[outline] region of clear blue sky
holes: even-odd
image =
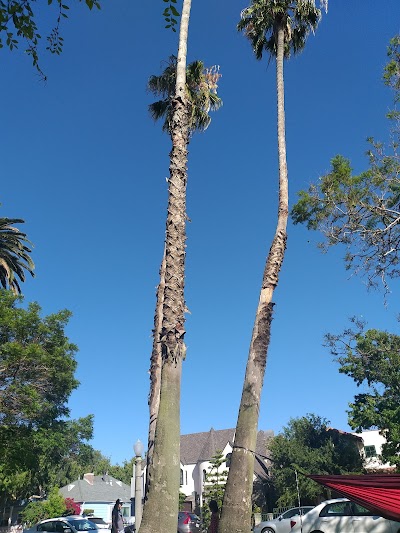
[[[1,216],[25,218],[25,228],[35,245],[36,278],[23,285],[27,301],[38,300],[46,314],[68,307],[73,313],[67,334],[79,346],[77,375],[81,384],[69,401],[73,418],[95,413],[94,446],[117,463],[130,458],[136,438],[147,441],[149,365],[156,285],[163,246],[170,140],[150,118],[146,109],[152,98],[145,90],[149,75],[160,72],[160,62],[177,51],[177,35],[163,29],[163,1],[104,0],[102,11],[92,13],[75,2],[63,27],[66,48],[60,57],[43,56],[42,66],[49,78],[46,84],[39,81],[28,57],[20,51],[1,50]],[[220,95],[225,103],[206,132],[192,138],[189,157],[187,271],[187,358],[183,369],[181,426],[183,434],[235,426],[252,326],[265,258],[274,232],[277,207],[277,172],[275,72],[273,63],[255,61],[248,42],[235,29],[244,0],[193,0],[189,35],[188,60],[201,59],[208,65],[221,65]],[[391,94],[380,81],[389,39],[400,30],[400,2],[396,0],[331,0],[328,12],[302,54],[285,64],[287,140],[291,206],[297,192],[329,169],[330,159],[338,152],[350,158],[357,173],[366,167],[367,135],[386,140],[388,132],[385,114],[391,103]],[[356,390],[350,378],[341,375],[322,343],[324,333],[342,331],[351,315],[364,315],[370,326],[397,331],[397,288],[384,308],[382,294],[367,292],[360,278],[349,279],[341,260],[343,249],[323,255],[315,248],[316,237],[303,228],[290,226],[287,254],[275,298],[276,305],[258,428],[278,431],[292,418],[312,412],[329,419],[334,427],[348,430],[346,410]],[[50,27],[51,18],[44,2],[36,4],[39,27]]]

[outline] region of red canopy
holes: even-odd
[[[308,475],[309,478],[334,490],[340,494],[365,507],[378,515],[391,520],[400,521],[400,475],[386,475],[370,474],[368,475]]]

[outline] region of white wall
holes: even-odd
[[[363,454],[365,458],[365,465],[366,469],[375,470],[383,469],[392,468],[388,463],[382,463],[379,458],[382,451],[382,445],[387,441],[381,434],[380,436],[379,430],[368,430],[360,433],[355,433],[355,435],[361,436],[363,440]],[[364,451],[366,446],[375,446],[376,453],[376,457],[366,457]]]

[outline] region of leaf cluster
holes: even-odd
[[[317,230],[323,235],[324,239],[320,246],[325,251],[331,246],[341,244],[346,247],[345,268],[365,277],[369,287],[377,287],[381,282],[388,293],[389,287],[387,280],[400,277],[400,162],[398,150],[400,126],[398,113],[394,111],[388,115],[392,125],[391,141],[388,147],[369,137],[370,148],[367,153],[369,168],[358,175],[353,174],[350,161],[341,155],[337,155],[332,159],[330,172],[320,178],[316,184],[312,184],[307,190],[298,192],[299,198],[292,210],[293,223],[305,223],[308,229]],[[399,47],[400,39],[398,35],[392,42],[389,52],[392,59],[385,68],[384,78],[386,83],[398,92],[399,84],[400,58]]]
[[[66,514],[67,508],[66,501],[60,493],[58,488],[54,487],[50,492],[48,497],[45,501],[30,502],[25,508],[22,513],[23,520],[29,525],[33,525],[41,520],[58,516],[62,516]]]
[[[202,61],[194,61],[187,66],[186,73],[186,94],[189,117],[189,130],[192,134],[196,131],[202,131],[206,130],[212,120],[208,112],[218,110],[222,105],[222,101],[217,94],[217,82],[220,76],[217,66],[206,69]],[[169,59],[166,66],[161,75],[158,76],[154,75],[149,78],[147,86],[148,90],[155,95],[161,96],[161,99],[149,105],[149,112],[154,120],[164,119],[163,127],[163,131],[170,133],[174,107],[173,102],[175,96],[176,86],[176,78],[177,58],[173,54]]]
[[[41,78],[45,80],[46,78],[39,64],[39,53],[38,49],[41,38],[36,22],[36,17],[33,8],[34,0],[0,0],[0,49],[5,45],[11,50],[18,47],[21,41],[25,43],[26,47],[25,52],[32,57],[32,61],[33,65],[37,70]],[[48,44],[47,48],[51,53],[60,54],[63,46],[63,39],[60,35],[61,20],[68,17],[69,5],[66,0],[55,0],[54,4],[57,4],[58,12],[55,25],[47,38]],[[100,9],[100,4],[99,0],[83,0],[87,7],[91,10],[95,7]],[[53,0],[46,0],[49,6],[53,4]]]
[[[21,293],[19,282],[25,282],[25,271],[34,276],[34,264],[30,256],[31,250],[31,244],[26,234],[20,231],[14,224],[20,224],[25,222],[21,219],[11,219],[2,217],[0,220],[0,284],[5,289],[9,288],[15,293]]]
[[[73,377],[76,367],[75,353],[78,347],[69,341],[64,332],[71,314],[67,309],[43,318],[40,317],[41,307],[36,303],[29,303],[27,310],[17,306],[17,302],[22,302],[22,297],[18,297],[5,290],[0,290],[0,423],[7,425],[28,425],[36,427],[46,422],[69,414],[66,403],[71,393],[80,383]]]
[[[68,420],[69,411],[67,404],[70,394],[79,385],[74,376],[76,365],[75,354],[78,348],[70,342],[64,331],[71,314],[67,309],[41,318],[41,307],[36,303],[30,303],[26,309],[21,306],[23,298],[3,289],[0,294],[0,498],[16,499],[42,493],[52,486],[61,486],[78,477],[85,463],[90,457],[91,448],[85,443],[92,438],[93,420],[92,415],[76,420]]]
[[[297,505],[297,489],[295,471],[316,474],[340,474],[356,472],[360,472],[362,468],[362,461],[353,436],[336,431],[329,427],[329,421],[314,414],[308,414],[302,418],[291,419],[281,434],[273,438],[269,443],[269,450],[273,458],[271,472],[274,485],[277,493],[279,506],[288,506]],[[302,504],[315,504],[319,498],[328,498],[329,494],[325,489],[303,475],[299,475],[298,480]]]
[[[355,395],[354,401],[349,404],[349,425],[358,432],[367,429],[379,428],[387,441],[382,450],[382,462],[389,462],[400,468],[399,456],[400,452],[400,336],[375,329],[366,329],[366,324],[362,321],[352,318],[352,326],[339,335],[326,334],[326,343],[335,359],[340,365],[339,372],[351,377],[358,386],[362,386],[365,392]]]
[[[271,57],[276,57],[278,44],[278,32],[284,30],[284,56],[287,60],[292,53],[296,54],[304,48],[309,33],[315,31],[321,18],[321,10],[316,7],[314,0],[299,0],[295,1],[289,0],[252,0],[251,4],[241,12],[241,18],[237,26],[238,31],[243,32],[250,42],[256,58],[260,60],[265,52]]]
[[[174,32],[176,32],[176,30],[177,20],[180,15],[178,11],[175,6],[176,6],[177,0],[163,0],[164,2],[168,4],[168,6],[164,8],[163,14],[166,24],[165,28],[170,29]]]

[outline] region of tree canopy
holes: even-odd
[[[398,278],[400,274],[400,212],[399,208],[400,194],[400,163],[398,151],[400,126],[398,113],[395,109],[387,114],[391,124],[391,143],[387,146],[369,137],[370,148],[367,153],[369,168],[360,174],[354,175],[351,166],[350,160],[338,154],[331,161],[331,171],[322,177],[305,191],[300,191],[298,201],[291,212],[294,223],[305,223],[308,229],[319,230],[325,239],[320,245],[325,250],[333,245],[342,244],[348,249],[344,259],[346,268],[365,277],[368,285],[376,287],[381,282],[388,291],[388,279]],[[398,103],[400,91],[400,36],[396,36],[391,42],[388,51],[390,59],[384,70],[384,81],[394,92],[394,100]]]
[[[316,8],[314,0],[276,0],[272,2],[268,0],[252,0],[251,5],[241,12],[241,19],[237,26],[239,31],[243,32],[250,42],[257,59],[261,59],[265,51],[272,57],[276,57],[278,48],[278,30],[283,27],[284,33],[284,56],[287,60],[293,52],[294,55],[304,49],[310,31],[315,31],[321,18],[321,10]],[[326,8],[327,2],[321,2]]]
[[[41,37],[36,20],[36,15],[33,8],[34,0],[9,0],[11,1],[0,0],[0,48],[6,46],[11,50],[18,48],[21,42],[25,43],[25,52],[31,56],[33,64],[41,76],[45,78],[44,74],[39,64],[39,53],[38,48]],[[70,2],[67,0],[54,0],[55,12],[55,24],[51,32],[47,37],[47,50],[54,54],[60,54],[63,46],[63,39],[60,33],[60,29],[62,20],[68,17],[68,12],[70,8]],[[79,0],[79,2],[84,2],[91,11],[95,7],[100,8],[100,4],[99,0]],[[53,0],[47,0],[47,6],[53,5]]]
[[[80,473],[79,467],[89,460],[91,449],[86,442],[92,437],[93,425],[92,415],[76,420],[69,419],[68,399],[71,393],[79,384],[74,375],[76,367],[75,355],[77,348],[66,336],[64,330],[72,313],[66,310],[41,318],[41,307],[36,303],[30,303],[27,308],[20,307],[24,299],[5,290],[0,290],[0,493],[4,497],[14,499],[44,493],[53,485],[62,486]]]
[[[400,336],[375,329],[366,329],[365,322],[352,318],[353,327],[347,329],[340,335],[327,334],[326,341],[328,346],[340,366],[339,371],[353,379],[358,387],[362,386],[365,391],[356,395],[353,402],[349,404],[349,424],[354,430],[359,431],[366,429],[380,429],[387,442],[382,447],[382,460],[400,467],[400,347]]]
[[[64,330],[72,313],[67,310],[41,318],[41,309],[38,303],[30,303],[27,309],[16,306],[24,300],[7,291],[1,290],[0,295],[0,421],[3,425],[39,427],[39,425],[70,414],[66,404],[71,393],[79,384],[74,375],[77,364],[74,356],[77,350],[76,346],[67,339]]]
[[[335,430],[329,426],[329,420],[313,414],[309,414],[300,418],[291,419],[281,434],[273,438],[269,443],[269,450],[272,455],[273,462],[271,471],[275,490],[278,497],[278,505],[297,505],[297,492],[295,471],[312,474],[340,474],[362,472],[362,460],[354,436]],[[298,478],[303,503],[316,504],[319,496],[329,497],[329,493],[320,494],[324,489],[308,478],[301,475]]]

